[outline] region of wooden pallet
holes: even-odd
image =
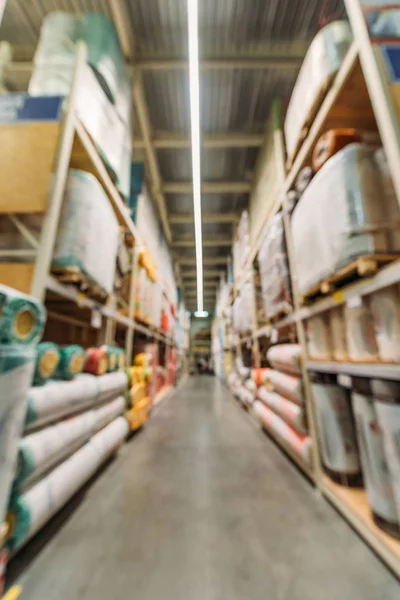
[[[94,300],[104,303],[108,299],[108,294],[97,284],[92,281],[77,267],[52,267],[52,272],[61,283],[74,285],[83,293]]]
[[[338,271],[334,274],[326,278],[311,288],[305,293],[301,295],[300,301],[303,305],[309,303],[318,297],[329,295],[348,284],[358,280],[359,278],[372,276],[383,266],[399,258],[399,255],[389,254],[373,254],[360,257]]]

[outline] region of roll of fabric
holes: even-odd
[[[147,384],[143,382],[136,384],[132,386],[129,393],[131,405],[133,406],[144,398],[147,394]]]
[[[145,397],[137,403],[126,413],[126,417],[130,427],[131,431],[134,431],[143,425],[146,421],[148,417],[149,411],[149,397]]]
[[[270,369],[268,368],[258,368],[256,369],[252,369],[251,374],[252,380],[256,383],[257,387],[259,387],[263,385],[267,379]]]
[[[302,434],[306,434],[307,432],[305,413],[303,408],[293,403],[277,393],[269,391],[266,388],[260,387],[257,393],[257,398],[262,401],[264,405],[265,405],[281,418],[289,425],[293,427],[297,431]]]
[[[60,350],[58,346],[50,342],[42,342],[36,348],[36,359],[33,385],[42,385],[49,379],[54,376],[57,371],[61,356]]]
[[[17,346],[6,346],[0,345],[0,387],[1,391],[0,414],[0,523],[3,523],[8,502],[17,457],[19,440],[22,432],[26,407],[25,399],[30,385],[34,369],[35,352],[34,348]]]
[[[16,490],[29,485],[40,477],[57,463],[75,451],[97,431],[104,427],[123,412],[125,405],[124,397],[120,396],[111,402],[99,408],[91,410],[31,434],[21,439],[19,445],[17,474],[14,484]]]
[[[10,549],[15,552],[25,544],[62,507],[96,471],[101,465],[118,447],[126,437],[129,430],[127,420],[123,417],[119,417],[90,439],[91,440],[25,493],[17,496],[11,502],[10,511],[15,524],[9,542]]]
[[[280,344],[270,347],[266,355],[267,359],[274,368],[294,375],[301,374],[301,349],[299,344]]]
[[[126,362],[125,351],[121,348],[116,348],[117,354],[117,369],[122,370],[124,370],[126,367]]]
[[[290,375],[271,369],[269,373],[265,384],[267,388],[275,390],[276,392],[300,406],[304,405],[302,379],[297,376]]]
[[[117,372],[98,377],[88,374],[80,374],[71,381],[56,381],[52,380],[39,387],[34,387],[29,390],[27,401],[26,430],[30,431],[65,417],[102,403],[125,393],[127,386],[127,375],[123,372]]]
[[[83,348],[78,345],[68,345],[60,348],[60,359],[57,370],[57,376],[62,379],[68,380],[72,379],[77,375],[83,371],[85,355]]]
[[[91,374],[98,376],[103,375],[107,372],[109,362],[108,358],[108,354],[104,347],[99,348],[89,348],[86,352],[85,356],[84,371]]]
[[[310,436],[298,433],[294,430],[282,419],[261,402],[261,401],[256,400],[253,405],[253,412],[266,430],[271,432],[279,436],[296,454],[308,464],[311,465],[312,459],[312,441]]]
[[[118,350],[116,347],[108,345],[103,345],[100,349],[105,351],[107,356],[107,363],[108,361],[107,371],[110,372],[117,370],[118,366],[117,367]]]
[[[46,312],[44,306],[32,297],[7,286],[0,284],[0,343],[7,344],[21,344],[25,345],[34,344],[38,342],[42,336],[46,320]]]

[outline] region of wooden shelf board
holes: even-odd
[[[322,475],[321,491],[370,545],[382,559],[394,572],[399,578],[400,574],[400,542],[382,531],[374,522],[371,515],[371,511],[368,502],[366,492],[360,489],[350,488],[333,483],[326,475]]]
[[[325,373],[340,374],[344,374],[352,376],[356,376],[372,378],[381,378],[395,380],[400,380],[400,364],[394,364],[378,362],[361,363],[353,362],[321,361],[315,360],[306,361],[307,370]]]

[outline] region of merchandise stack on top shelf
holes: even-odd
[[[400,466],[398,451],[400,391],[400,289],[400,171],[399,86],[396,67],[400,53],[400,35],[397,7],[345,0],[350,23],[330,23],[318,34],[305,57],[285,118],[285,136],[275,115],[272,137],[274,150],[269,149],[261,157],[268,165],[259,165],[254,194],[268,198],[261,231],[252,241],[246,265],[251,265],[258,255],[261,288],[267,326],[257,327],[251,336],[266,344],[258,350],[261,367],[269,368],[264,357],[289,338],[300,347],[302,388],[313,454],[310,476],[322,492],[396,573],[400,574],[399,509]],[[273,393],[261,391],[269,401],[269,409],[296,430],[298,416],[287,403],[277,399]],[[250,223],[258,222],[261,216],[250,208]],[[266,408],[256,401],[253,406],[261,417]],[[267,239],[280,226],[280,238]],[[234,388],[238,386],[237,374],[229,379]],[[279,193],[272,173],[278,173]],[[242,284],[240,279],[234,283],[236,290]],[[277,439],[288,453],[288,445]],[[283,315],[278,309],[287,306]]]

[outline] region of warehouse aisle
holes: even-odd
[[[162,404],[146,427],[122,449],[119,455],[75,501],[74,511],[67,509],[34,540],[11,565],[11,576],[23,587],[22,600],[42,600],[47,597],[62,600],[103,600],[136,598],[140,600],[295,600],[377,600],[399,599],[399,584],[349,527],[323,499],[318,497],[304,478],[243,411],[217,379],[204,376],[191,378],[172,399]]]

